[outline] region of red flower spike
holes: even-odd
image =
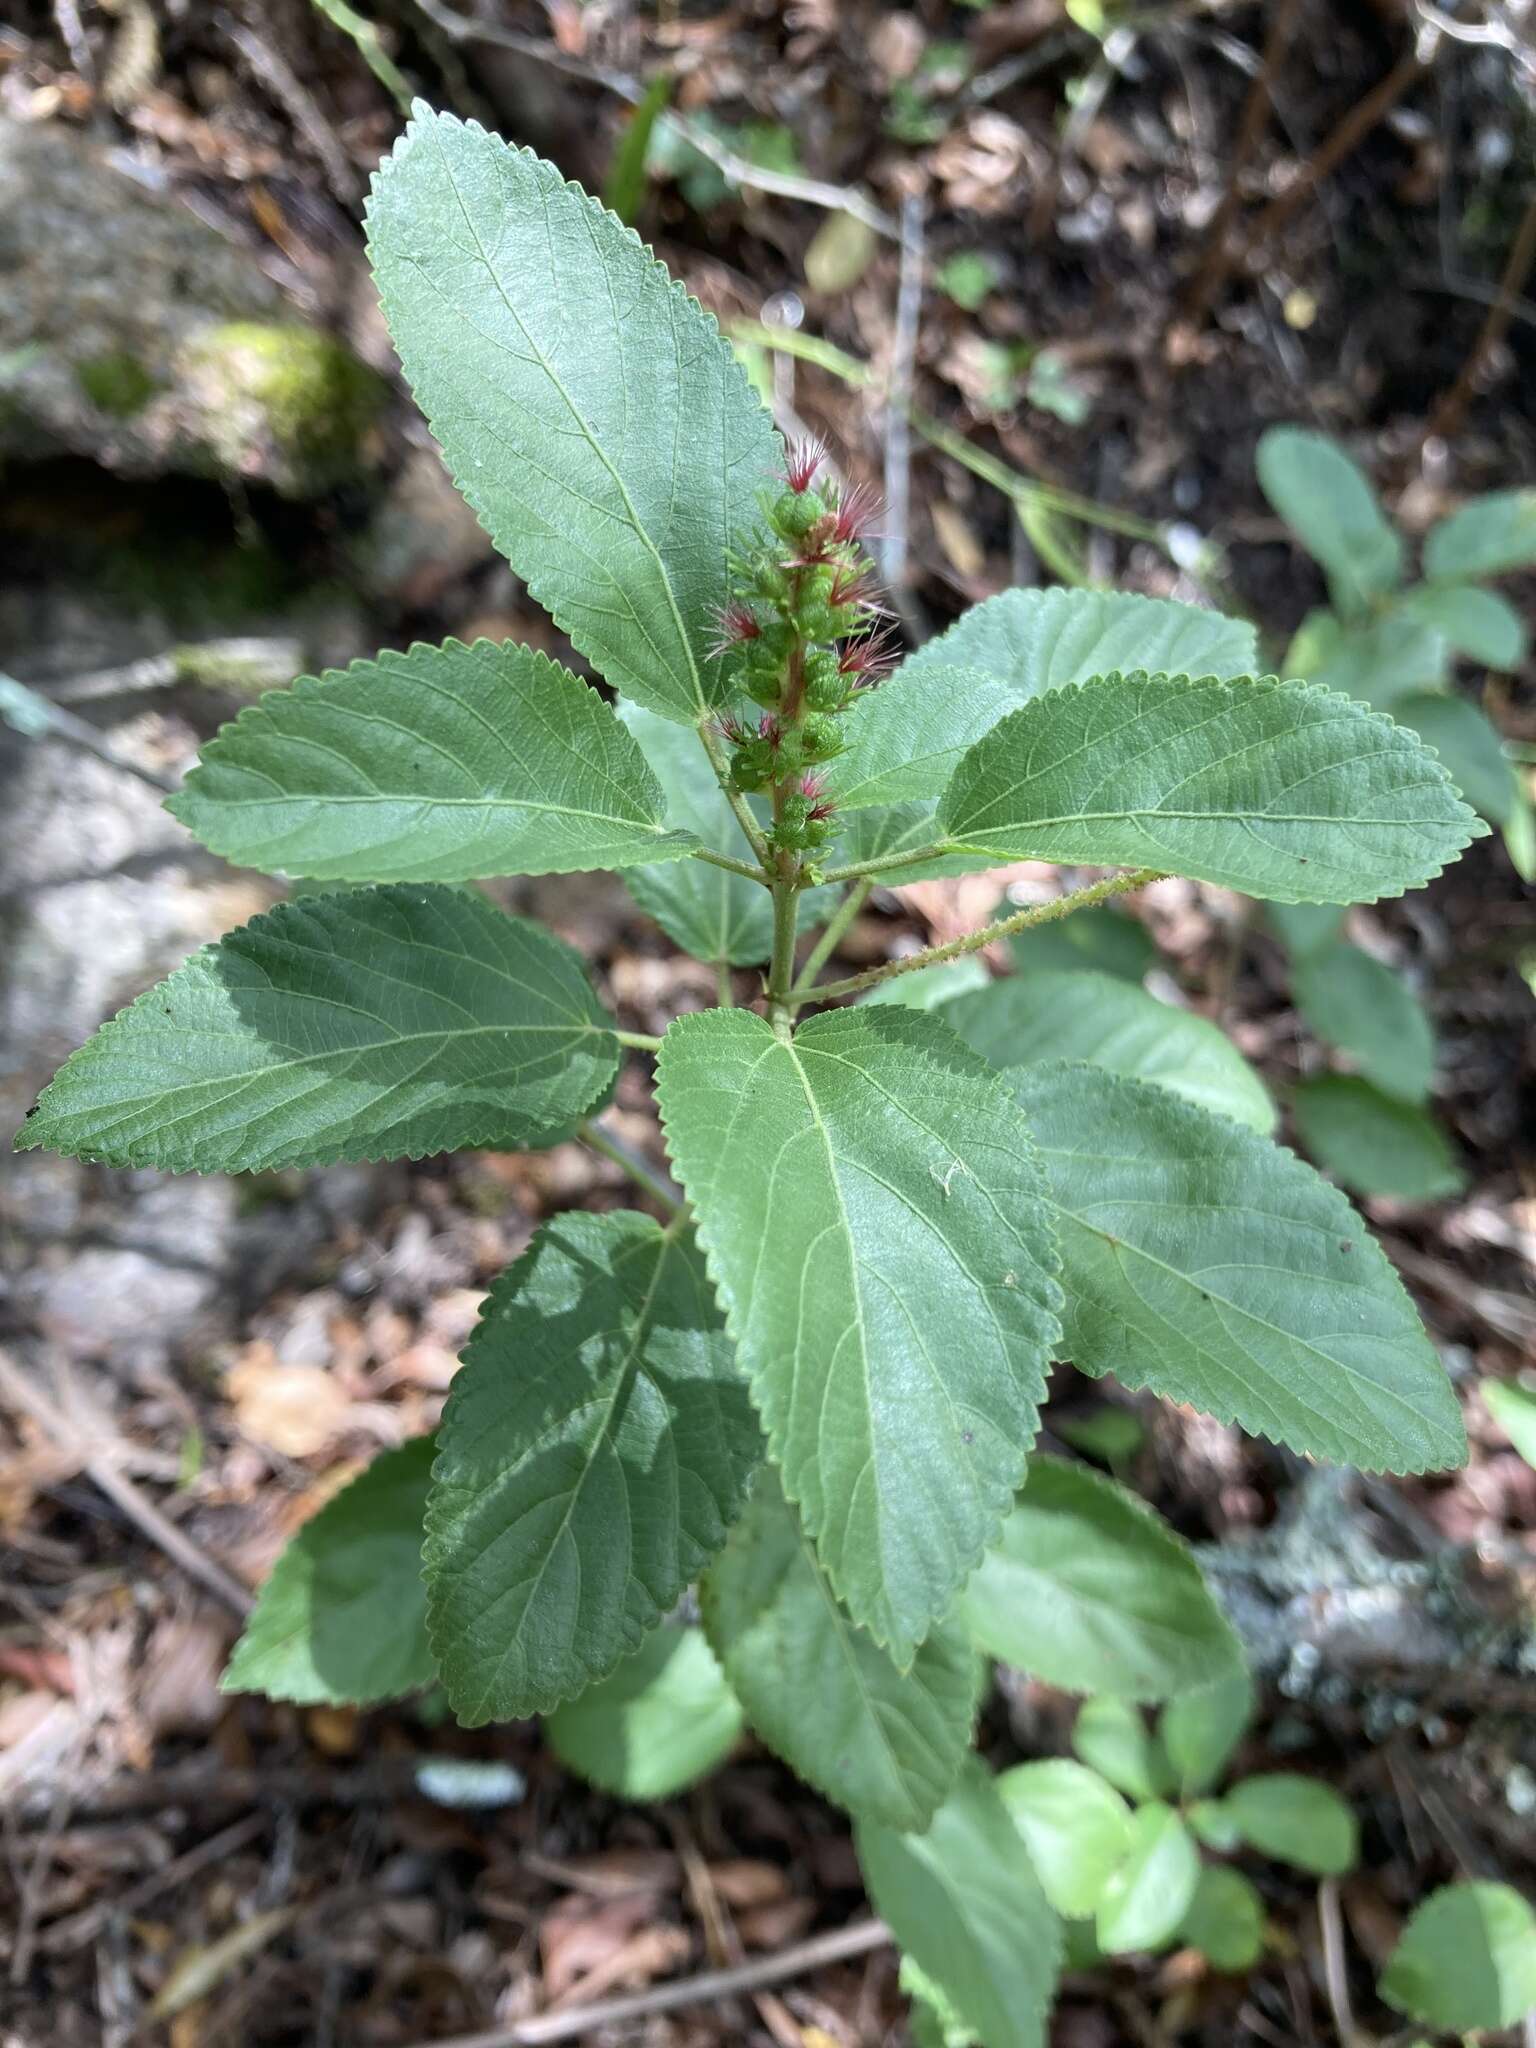
[[[871,565],[866,564],[855,570],[839,569],[827,598],[828,604],[834,608],[858,604],[876,615],[886,615],[888,609],[881,600],[876,573]]]
[[[823,821],[829,819],[834,809],[834,802],[826,792],[825,786],[819,777],[807,774],[801,778],[800,793],[811,806],[807,815],[810,820]]]
[[[758,737],[766,741],[776,749],[782,744],[782,732],[776,717],[766,712],[759,721]]]
[[[882,681],[895,665],[898,650],[890,631],[882,631],[842,645],[838,655],[838,670],[844,677],[851,678],[855,688],[870,687]]]
[[[733,714],[727,714],[718,721],[717,730],[721,738],[727,743],[733,746],[741,746],[747,744],[754,736],[750,728],[740,718]]]
[[[714,616],[715,638],[708,651],[712,658],[721,656],[735,647],[759,638],[762,631],[762,625],[748,605],[738,600],[719,607]]]
[[[879,493],[868,483],[860,482],[852,487],[842,496],[834,511],[833,540],[838,543],[846,543],[878,531],[876,524],[884,515],[884,503]]]
[[[786,447],[786,465],[781,477],[790,490],[798,494],[806,491],[827,456],[827,447],[823,437],[816,436],[790,442]]]

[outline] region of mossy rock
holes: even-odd
[[[75,364],[75,377],[83,393],[98,410],[118,419],[131,418],[142,410],[159,389],[157,379],[135,356],[126,351],[112,351]]]
[[[185,398],[203,418],[208,443],[221,465],[232,475],[262,478],[285,495],[304,498],[353,480],[368,464],[368,441],[387,399],[387,385],[331,337],[301,324],[237,321],[206,328],[186,344],[178,368]]]

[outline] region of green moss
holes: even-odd
[[[247,474],[254,465],[281,488],[304,493],[345,481],[361,466],[363,438],[379,414],[386,396],[385,383],[330,337],[304,325],[231,322],[206,330],[191,343],[185,355],[185,371],[203,403],[215,451],[238,473]]]
[[[157,390],[156,380],[137,359],[125,351],[113,351],[75,365],[76,380],[86,396],[99,410],[120,418],[128,418],[141,411]]]

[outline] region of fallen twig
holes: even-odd
[[[1532,192],[1515,235],[1491,306],[1453,384],[1437,400],[1424,431],[1424,438],[1451,439],[1457,433],[1487,363],[1509,329],[1527,277],[1536,259],[1536,192]]]
[[[253,1606],[253,1596],[174,1525],[123,1470],[113,1447],[93,1443],[7,1354],[0,1350],[0,1394],[29,1415],[55,1441],[79,1457],[82,1471],[169,1558],[243,1620]]]
[[[817,1936],[773,1954],[728,1969],[707,1971],[687,1979],[655,1985],[643,1991],[529,2019],[501,2029],[417,2044],[417,2048],[520,2048],[590,2036],[600,2027],[615,2025],[696,2004],[712,2003],[801,1975],[814,1969],[867,1953],[890,1942],[889,1930],[879,1920],[867,1920]]]

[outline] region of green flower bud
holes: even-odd
[[[769,518],[774,530],[787,540],[799,541],[820,521],[825,518],[827,509],[823,500],[817,492],[808,488],[802,491],[787,490],[781,494],[770,509]]]
[[[804,666],[804,700],[808,710],[814,713],[832,713],[841,709],[847,692],[847,682],[839,667],[837,657],[827,649],[813,648],[806,654]]]
[[[800,754],[804,763],[825,762],[843,750],[844,740],[839,728],[831,717],[813,713],[805,718],[798,735]]]

